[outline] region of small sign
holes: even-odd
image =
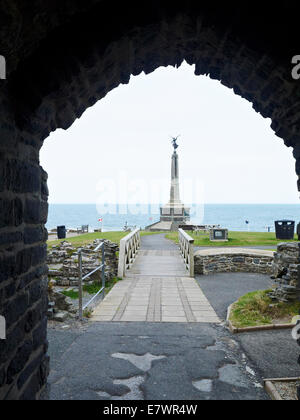
[[[228,240],[228,230],[226,229],[211,229],[210,232],[210,241],[218,241],[227,242]]]
[[[0,340],[5,340],[6,338],[6,322],[4,317],[2,316],[0,316]]]
[[[217,239],[221,239],[219,238],[224,239],[225,239],[225,235],[223,231],[215,231],[215,238]]]

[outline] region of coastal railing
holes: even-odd
[[[194,277],[194,239],[183,230],[184,229],[180,229],[178,230],[179,240],[179,245],[181,254],[184,260],[185,265],[189,273],[190,277]]]
[[[84,311],[88,309],[88,310],[92,310],[103,297],[104,299],[105,291],[105,245],[103,241],[95,248],[93,252],[97,253],[97,252],[101,251],[102,255],[102,264],[98,266],[93,270],[84,276],[83,277],[82,262],[82,249],[78,249],[78,263],[79,279],[78,283],[79,293],[79,319],[82,320]],[[102,285],[100,289],[93,297],[90,301],[83,305],[83,282],[87,279],[91,277],[92,275],[101,270],[101,275]]]
[[[123,278],[126,274],[126,270],[131,267],[136,257],[141,242],[140,237],[140,229],[135,229],[135,230],[122,239],[121,238],[120,245],[119,255],[118,268],[118,277]]]

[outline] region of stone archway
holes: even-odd
[[[300,177],[300,84],[291,77],[291,59],[296,53],[296,14],[287,7],[270,10],[247,5],[236,7],[230,5],[214,7],[194,1],[153,1],[146,6],[137,1],[119,3],[118,8],[100,0],[53,3],[49,0],[36,0],[34,7],[21,0],[15,0],[1,6],[3,21],[0,48],[7,61],[7,80],[2,83],[0,95],[1,113],[0,172],[0,291],[1,315],[5,316],[7,324],[7,341],[0,341],[0,399],[37,399],[46,381],[48,370],[46,331],[47,281],[45,224],[47,217],[47,175],[39,165],[39,151],[45,138],[57,128],[67,129],[85,110],[121,83],[128,83],[130,75],[136,75],[143,71],[150,73],[160,66],[178,66],[184,59],[190,64],[196,64],[196,75],[208,74],[253,103],[254,109],[272,120],[272,128],[294,152],[297,161],[296,170]]]

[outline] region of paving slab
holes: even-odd
[[[159,322],[203,322],[220,323],[219,318],[194,279],[177,277],[171,278],[160,278],[138,277],[127,280],[128,288],[119,288],[118,292],[122,290],[122,295],[115,296],[114,288],[95,309],[92,317],[92,321],[134,322],[136,321]],[[148,289],[143,286],[144,279],[149,285]]]
[[[216,323],[220,322],[219,318],[201,290],[195,279],[189,277],[177,245],[168,241],[161,235],[151,235],[142,238],[142,246],[132,266],[127,270],[125,279],[117,283],[95,310],[92,317],[92,321],[134,322],[138,321],[155,322],[207,322]]]

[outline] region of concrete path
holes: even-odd
[[[227,311],[228,307],[242,296],[250,292],[261,290],[266,290],[271,288],[274,282],[270,278],[270,276],[266,275],[250,273],[217,273],[206,276],[196,276],[196,280],[220,319],[225,320],[227,316]]]
[[[189,278],[182,258],[179,251],[178,246],[168,241],[161,235],[149,235],[142,238],[142,244],[137,257],[131,269],[127,271],[125,279],[116,284],[105,298],[93,312],[92,321],[137,322],[194,322],[219,323],[219,319],[198,285],[194,278]]]
[[[172,241],[165,238],[165,233],[161,234],[157,234],[142,236],[141,239],[141,248],[144,250],[161,250],[178,251],[178,246]]]
[[[218,317],[194,279],[186,277],[135,277],[121,281],[117,284],[94,311],[92,321],[121,321],[132,322],[136,321],[153,322],[199,322],[216,323],[220,322]]]
[[[171,277],[169,276],[187,277],[188,273],[186,269],[181,256],[178,249],[174,251],[166,250],[147,250],[141,249],[138,253],[138,255],[133,265],[130,270],[126,273],[126,277],[145,276],[164,276]]]

